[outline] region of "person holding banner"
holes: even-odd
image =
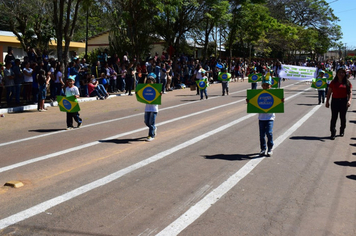
[[[340,128],[340,136],[343,137],[344,135],[344,131],[346,127],[346,113],[348,108],[351,104],[352,95],[351,90],[352,92],[352,85],[347,78],[346,74],[346,70],[342,68],[339,68],[334,79],[332,81],[329,86],[325,105],[328,109],[330,105],[329,103],[330,97],[332,97],[331,106],[331,112],[332,114],[330,123],[331,139],[334,140],[336,136],[336,123],[339,113],[340,115],[340,119],[341,123]]]
[[[200,95],[201,99],[199,100],[203,100],[203,95],[205,95],[206,99],[208,99],[207,88],[209,85],[208,79],[206,75],[206,71],[202,69],[201,68],[201,73],[200,71],[202,78],[198,81],[197,82],[197,87],[198,87],[200,91]]]
[[[69,76],[67,80],[67,87],[65,87],[65,93],[66,97],[74,96],[77,98],[79,98],[80,97],[79,92],[79,88],[74,85],[75,81],[75,76]],[[82,120],[80,117],[78,112],[67,112],[67,120],[66,118],[67,124],[67,130],[73,129],[73,118],[77,123],[77,128],[79,128],[82,124]]]
[[[157,127],[155,126],[155,122],[158,112],[158,105],[156,104],[146,104],[145,108],[144,121],[144,122],[149,129],[147,140],[145,140],[149,142],[154,140],[157,133]],[[156,74],[154,73],[150,73],[147,78],[146,81],[147,84],[154,84],[156,81]],[[160,91],[161,95],[163,92],[164,91]]]
[[[318,105],[322,104],[321,103],[321,102],[324,103],[325,101],[325,88],[317,88],[318,92]],[[318,77],[315,79],[322,79],[324,76],[325,72],[324,70],[320,70],[319,73]]]

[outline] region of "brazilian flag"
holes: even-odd
[[[273,85],[272,83],[272,88],[278,88],[278,84],[279,78],[277,77],[273,77],[272,79]]]
[[[198,88],[201,90],[205,89],[208,85],[208,83],[206,79],[201,79],[197,81],[196,81]]]
[[[259,82],[257,81],[262,81],[262,74],[260,73],[258,74],[250,74],[248,77],[248,82],[250,83]]]
[[[57,96],[57,100],[60,111],[65,112],[73,113],[76,112],[80,111],[79,103],[78,102],[75,96],[63,97],[65,96]]]
[[[225,73],[219,72],[218,77],[219,80],[222,81],[230,81],[231,79],[231,74],[229,73]]]
[[[135,91],[137,100],[139,102],[147,104],[152,104],[161,105],[161,98],[162,84],[138,84]]]
[[[326,80],[330,81],[333,80],[333,72],[329,70],[327,70],[326,72],[325,70],[324,78],[325,76]]]
[[[320,89],[328,87],[327,86],[326,80],[328,79],[322,78],[315,78],[317,79],[313,79],[312,82],[311,87],[314,88]]]
[[[269,90],[259,89],[257,90],[247,90],[247,98],[249,102],[248,101],[247,109],[247,113],[284,113],[284,104],[282,100],[284,97],[284,90],[282,89],[271,89]]]

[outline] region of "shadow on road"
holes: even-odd
[[[259,153],[255,153],[251,154],[227,154],[229,155],[224,154],[210,155],[212,156],[207,155],[203,157],[205,157],[205,159],[210,159],[210,160],[214,159],[218,159],[230,161],[251,160],[249,159],[261,158],[259,155]]]
[[[323,137],[311,136],[292,136],[294,137],[290,137],[290,139],[297,140],[303,140],[316,141],[314,140],[318,141],[325,142],[325,140],[330,140],[330,136]]]
[[[335,161],[337,162],[333,162],[337,165],[343,166],[356,167],[356,161],[351,162],[345,161]]]
[[[34,132],[45,133],[56,132],[64,130],[67,130],[65,129],[38,129],[36,130],[29,130],[29,132]]]
[[[349,175],[345,177],[349,178],[348,179],[356,180],[356,175]]]
[[[298,104],[296,105],[305,106],[316,106],[318,104],[316,103],[312,104]]]
[[[104,143],[108,143],[123,144],[127,144],[133,142],[139,142],[146,141],[147,137],[139,137],[141,138],[129,139],[117,139],[103,140],[99,140],[99,142]]]

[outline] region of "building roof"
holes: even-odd
[[[20,43],[20,42],[17,38],[17,37],[13,32],[7,31],[0,31],[0,43]],[[85,48],[85,43],[81,42],[70,42],[70,47],[83,48]],[[49,44],[55,46],[57,45],[57,42],[53,39],[52,38]],[[64,45],[64,42],[63,43]]]

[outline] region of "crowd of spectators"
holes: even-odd
[[[165,52],[153,55],[149,54],[146,58],[141,60],[131,56],[126,52],[121,58],[117,54],[109,56],[107,50],[101,52],[95,61],[88,64],[85,58],[80,58],[74,54],[66,68],[53,58],[44,53],[39,58],[33,49],[28,49],[28,55],[24,57],[22,61],[16,59],[10,47],[5,58],[5,67],[0,66],[0,105],[8,107],[42,102],[45,96],[47,100],[54,101],[61,92],[68,76],[75,76],[75,84],[79,89],[81,97],[91,97],[95,96],[101,99],[107,98],[110,93],[123,93],[131,95],[137,83],[145,83],[148,73],[156,73],[157,83],[162,83],[163,93],[194,84],[194,80],[197,73],[197,68],[204,69],[210,82],[218,81],[218,74],[221,68],[227,68],[227,72],[231,73],[233,81],[241,81],[253,71],[264,74],[268,71],[273,71],[274,76],[278,76],[278,72],[281,68],[281,62],[277,60],[255,60],[250,62],[239,58],[223,60],[212,57],[205,61],[201,61],[183,54],[171,57]],[[317,67],[324,69],[336,70],[340,67],[347,69],[355,76],[356,70],[356,63],[339,61],[314,62],[305,60],[298,62],[286,62],[286,64]],[[6,105],[2,103],[3,91],[6,90]],[[45,89],[48,93],[44,94]]]

